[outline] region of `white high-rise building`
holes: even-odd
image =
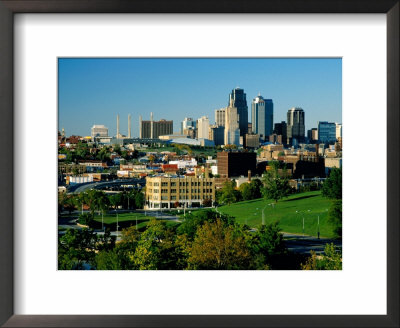
[[[209,126],[210,126],[208,117],[207,116],[203,116],[197,120],[197,136],[198,140],[200,138],[208,139],[209,135]]]
[[[96,138],[108,137],[108,129],[106,126],[102,125],[93,125],[93,127],[91,129],[91,138],[93,142],[95,139]]]
[[[189,129],[189,127],[193,127],[191,128],[196,129],[196,121],[192,118],[185,118],[181,123],[181,134],[184,134],[184,131]]]
[[[231,100],[230,106],[227,107],[225,113],[225,137],[224,139],[225,145],[229,145],[227,144],[233,145],[240,146],[240,137],[239,120],[239,116],[238,111],[236,107],[233,107],[233,104]]]
[[[220,109],[216,109],[215,112],[215,122],[217,126],[225,126],[225,120],[226,108],[222,108]]]
[[[336,123],[336,139],[341,138],[342,136],[342,124],[340,123]]]

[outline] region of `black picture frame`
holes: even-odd
[[[205,0],[201,1],[165,0],[40,0],[36,1],[0,0],[0,136],[3,158],[0,162],[0,206],[1,210],[0,231],[0,324],[6,327],[200,327],[367,327],[399,327],[399,176],[399,59],[399,0],[274,0],[270,1],[254,0]],[[279,315],[241,315],[237,316],[221,315],[206,316],[200,315],[131,315],[106,316],[74,315],[14,315],[13,278],[13,211],[14,191],[13,184],[14,166],[13,155],[14,149],[13,140],[13,18],[15,13],[385,13],[387,17],[387,315],[300,315],[283,316]]]

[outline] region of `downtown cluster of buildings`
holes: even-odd
[[[251,122],[248,122],[249,110],[244,90],[236,87],[229,95],[227,107],[215,109],[215,121],[212,125],[207,115],[196,119],[188,117],[181,122],[179,133],[173,133],[173,120],[163,120],[155,121],[151,112],[149,121],[139,117],[139,138],[132,138],[131,118],[128,114],[128,135],[120,134],[120,120],[117,114],[117,134],[113,137],[109,136],[108,128],[103,125],[94,125],[91,130],[91,135],[86,137],[65,137],[65,131],[59,134],[60,147],[66,147],[73,151],[76,144],[83,141],[92,144],[91,152],[98,153],[103,146],[113,147],[117,145],[129,154],[139,149],[140,156],[132,161],[127,161],[116,153],[111,153],[109,163],[99,160],[88,160],[67,164],[60,163],[66,155],[61,154],[59,168],[60,180],[75,184],[112,179],[138,178],[146,181],[145,197],[147,209],[206,206],[215,202],[215,192],[226,181],[235,179],[237,187],[263,175],[269,166],[269,161],[278,161],[285,167],[293,188],[297,189],[305,184],[321,182],[333,167],[341,167],[342,133],[342,124],[320,121],[315,128],[305,131],[305,113],[302,108],[294,107],[287,111],[287,120],[274,124],[274,105],[272,99],[264,99],[260,94],[251,101]],[[219,146],[226,149],[217,152],[217,157],[195,156],[188,153],[180,155],[172,151],[152,152],[142,152],[149,146],[161,147],[167,144],[198,146]],[[115,172],[114,177],[110,177],[110,172]]]
[[[274,107],[273,100],[263,98],[260,94],[251,101],[251,122],[248,122],[249,111],[244,90],[240,88],[234,88],[229,95],[228,106],[215,110],[215,122],[211,122],[208,116],[203,116],[197,119],[187,117],[181,122],[179,133],[173,133],[173,120],[162,119],[156,122],[150,112],[150,120],[143,120],[140,114],[139,119],[139,139],[156,139],[191,145],[208,146],[218,146],[233,145],[246,148],[257,148],[266,142],[277,143],[296,147],[302,143],[318,143],[333,144],[342,138],[342,125],[334,122],[319,121],[315,128],[305,131],[305,113],[302,108],[294,107],[287,111],[287,120],[274,124]],[[109,137],[107,128],[103,125],[94,125],[91,130],[91,139],[103,143],[115,143],[117,138],[122,145],[132,139],[131,130],[131,116],[128,115],[128,136],[120,134],[119,123],[119,115],[117,115],[117,133],[115,137]],[[128,139],[122,143],[121,139]]]

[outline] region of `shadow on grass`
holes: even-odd
[[[310,198],[320,196],[319,194],[315,195],[310,195],[302,196],[294,198],[283,200],[285,202],[295,201],[298,200]]]

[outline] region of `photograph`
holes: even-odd
[[[58,127],[57,136],[58,158],[58,270],[342,270],[342,58],[289,58],[193,57],[156,58],[58,57],[57,62]]]

